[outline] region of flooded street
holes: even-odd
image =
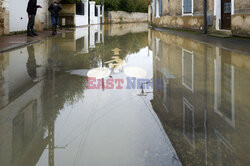
[[[250,133],[250,87],[250,52],[242,52],[228,48],[221,48],[195,40],[149,29],[146,24],[116,24],[103,26],[97,25],[75,29],[74,31],[61,34],[55,37],[50,37],[36,44],[0,54],[0,166],[7,166],[101,166],[147,166],[212,165],[249,165]]]

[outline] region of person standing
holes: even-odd
[[[57,33],[57,27],[59,23],[59,13],[61,9],[62,11],[62,5],[60,3],[61,0],[56,0],[52,3],[51,4],[48,9],[50,11],[51,15],[52,24],[53,28],[52,26],[53,30],[52,35],[56,35]]]
[[[29,19],[27,27],[27,36],[32,36],[30,37],[37,36],[39,35],[34,32],[35,17],[37,12],[38,7],[39,8],[43,8],[39,5],[37,5],[37,0],[29,0],[27,8],[28,17]]]

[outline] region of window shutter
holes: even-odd
[[[192,13],[192,0],[184,0],[183,9],[184,7],[184,13]]]

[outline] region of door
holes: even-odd
[[[9,17],[9,24],[10,32],[21,31],[27,30],[28,16],[26,10],[28,2],[28,0],[10,0],[9,3],[9,12],[10,10]]]
[[[222,29],[226,29],[230,30],[231,28],[231,0],[222,0],[221,3],[222,1],[221,6],[221,15],[222,13],[221,20],[221,27]]]

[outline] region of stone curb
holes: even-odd
[[[28,42],[24,43],[23,43],[12,45],[2,49],[0,49],[0,53],[2,53],[13,50],[19,48],[27,46],[33,44],[43,41],[41,40],[35,40],[33,41]]]

